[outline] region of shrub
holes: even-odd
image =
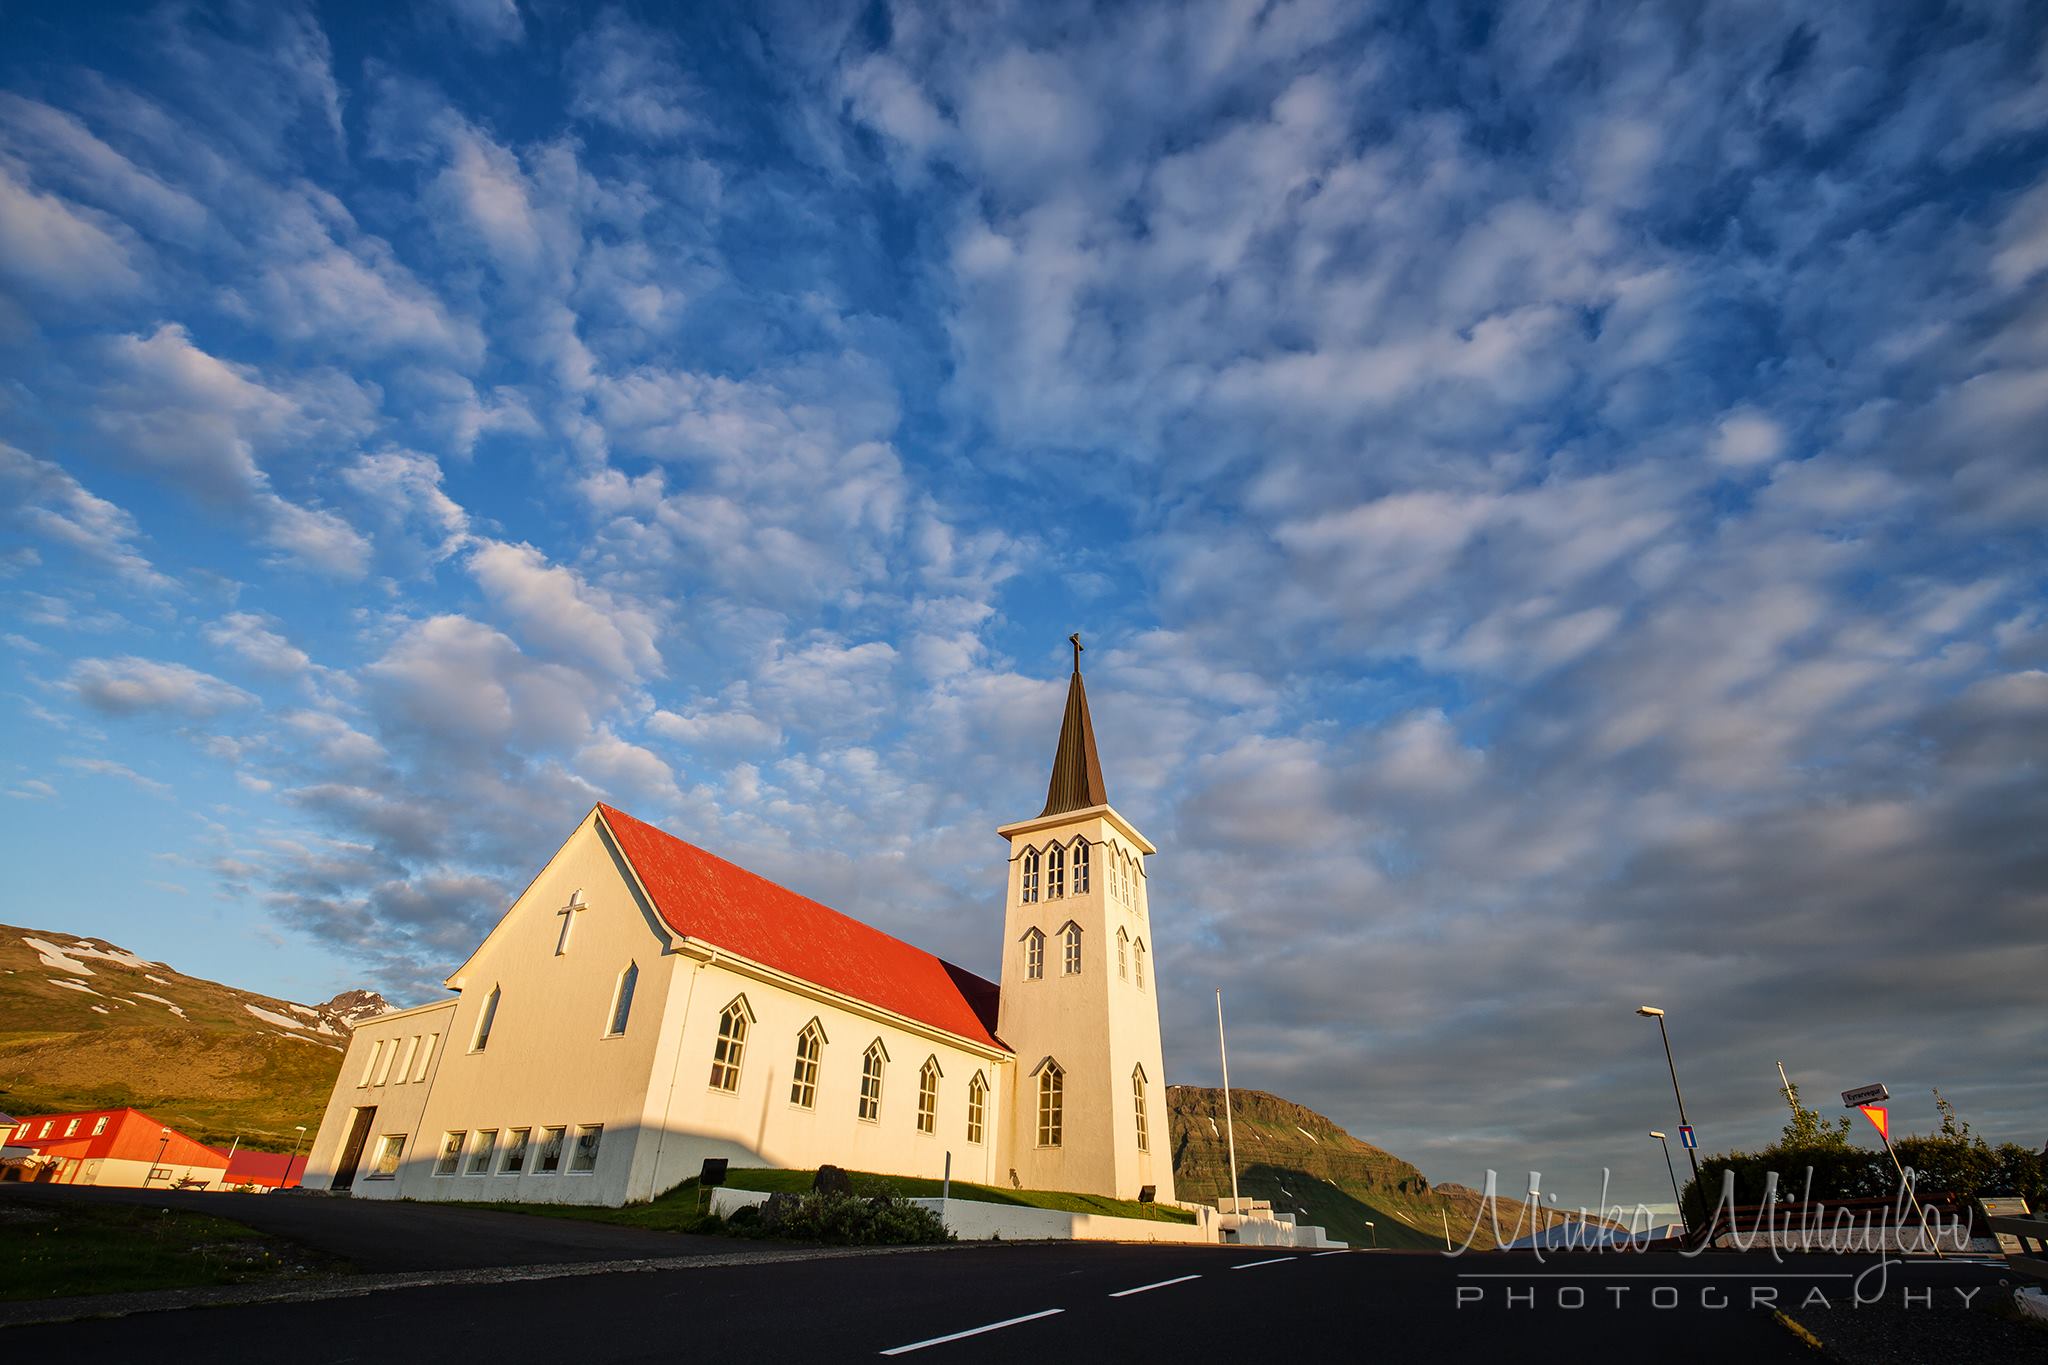
[[[726,1221],[726,1231],[739,1236],[774,1237],[836,1245],[907,1245],[945,1242],[955,1240],[935,1211],[888,1195],[865,1197],[815,1191],[801,1194],[772,1196],[765,1204],[738,1210]]]

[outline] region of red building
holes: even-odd
[[[226,1188],[266,1190],[297,1187],[305,1167],[304,1156],[294,1158],[293,1154],[236,1149],[230,1158],[227,1149],[213,1148],[229,1163],[223,1184]]]
[[[6,1177],[44,1182],[87,1185],[197,1189],[220,1188],[230,1163],[220,1152],[183,1135],[138,1110],[123,1108],[37,1116],[15,1121],[5,1145],[29,1150],[33,1155],[7,1163]]]

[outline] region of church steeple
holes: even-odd
[[[1081,642],[1077,633],[1069,637],[1074,649],[1074,664],[1065,711],[1048,789],[1047,802],[1039,818],[1107,804],[1106,788],[1101,769],[1080,666]]]

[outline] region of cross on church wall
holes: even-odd
[[[580,888],[573,892],[568,902],[556,912],[562,921],[557,947],[555,951],[556,955],[564,955],[569,945],[575,914],[586,908]]]

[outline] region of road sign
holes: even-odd
[[[1888,1101],[1890,1097],[1885,1085],[1878,1083],[1842,1092],[1843,1105],[1847,1108],[1854,1108]]]
[[[1682,1146],[1687,1149],[1696,1149],[1698,1145],[1695,1130],[1690,1125],[1684,1125],[1679,1128]]]
[[[1882,1105],[1866,1104],[1857,1107],[1879,1132],[1881,1137],[1889,1150],[1888,1131],[1888,1112]]]

